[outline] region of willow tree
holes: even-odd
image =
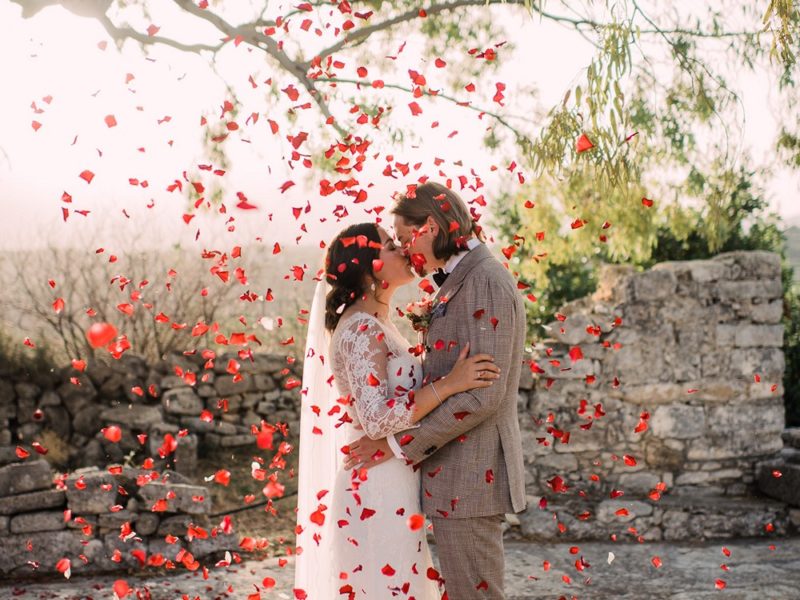
[[[231,81],[221,114],[208,119],[205,140],[211,157],[224,169],[230,137],[255,127],[272,128],[292,144],[286,161],[307,167],[322,195],[341,194],[356,204],[367,197],[370,183],[359,174],[369,161],[387,161],[385,175],[402,179],[437,174],[434,164],[420,171],[389,161],[393,144],[422,142],[431,122],[413,128],[394,119],[398,111],[421,117],[423,101],[452,105],[452,118],[480,117],[486,128],[484,144],[517,177],[493,212],[508,235],[508,253],[526,278],[541,277],[540,259],[572,261],[577,254],[605,252],[615,258],[647,259],[654,242],[654,222],[668,220],[679,225],[680,213],[668,207],[687,194],[686,180],[694,181],[693,194],[701,200],[712,246],[724,237],[726,202],[747,149],[741,149],[742,103],[733,75],[750,70],[768,73],[787,123],[775,141],[776,153],[792,167],[800,166],[800,116],[795,85],[800,13],[794,0],[774,0],[760,4],[750,2],[684,3],[683,14],[669,4],[631,0],[597,2],[460,0],[422,2],[361,0],[233,3],[211,0],[163,0],[157,8],[174,12],[170,27],[161,28],[150,16],[157,4],[140,0],[10,0],[22,6],[22,16],[33,19],[54,4],[99,23],[118,45],[138,44],[144,52],[157,45],[206,57],[214,69],[223,54],[246,51],[264,58],[247,82]],[[522,20],[556,24],[569,36],[594,48],[593,55],[555,106],[541,106],[524,86],[511,95],[493,75],[512,54],[513,38],[507,31]],[[237,100],[240,89],[264,86],[269,118],[260,120]],[[408,44],[424,47],[419,67],[401,73],[394,61]],[[532,57],[531,65],[548,57]]]

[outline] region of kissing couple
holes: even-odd
[[[512,274],[485,246],[481,232],[458,193],[429,181],[398,196],[392,209],[394,238],[374,222],[347,226],[327,247],[324,280],[318,283],[310,313],[303,378],[299,453],[295,597],[311,600],[412,598],[418,600],[503,599],[504,560],[502,530],[505,514],[525,510],[524,474],[517,401],[526,332],[525,308]],[[415,273],[433,277],[439,287],[426,312],[415,311],[412,320],[422,339],[414,348],[392,321],[391,302],[396,289],[413,281]],[[441,571],[433,566],[423,513],[430,520]]]

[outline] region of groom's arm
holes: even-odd
[[[508,396],[509,376],[512,358],[515,352],[513,345],[517,328],[526,326],[524,311],[517,297],[515,287],[509,283],[510,277],[497,282],[490,272],[477,274],[465,280],[464,287],[454,300],[464,304],[456,311],[455,306],[449,305],[447,319],[457,319],[458,326],[451,329],[453,333],[457,332],[458,347],[449,351],[456,351],[469,341],[471,353],[486,353],[491,355],[501,370],[499,379],[487,388],[478,388],[451,396],[440,406],[418,422],[418,427],[389,436],[388,442],[396,456],[400,450],[404,457],[414,464],[421,462],[449,442],[478,425],[487,418],[496,413]],[[450,339],[444,339],[445,344],[449,345]]]

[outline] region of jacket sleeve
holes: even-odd
[[[525,327],[525,316],[514,292],[508,285],[499,284],[487,275],[482,274],[465,280],[464,286],[455,299],[466,304],[458,313],[466,315],[463,319],[463,327],[458,328],[457,347],[452,349],[454,363],[459,349],[469,341],[471,355],[482,353],[490,354],[501,369],[500,377],[489,387],[477,388],[451,396],[419,422],[417,428],[397,433],[395,437],[406,458],[414,464],[421,462],[449,442],[473,428],[489,417],[496,413],[508,396],[509,377],[516,328]],[[454,307],[450,306],[447,318],[457,318],[451,315]],[[444,340],[447,345],[450,340]]]

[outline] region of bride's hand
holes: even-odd
[[[363,467],[368,469],[394,457],[394,456],[385,437],[377,440],[372,440],[368,436],[364,436],[348,445],[347,457],[343,465],[345,470]]]
[[[470,344],[468,342],[461,351],[455,364],[445,379],[452,393],[458,393],[477,388],[490,387],[500,376],[500,368],[495,364],[492,356],[488,354],[479,354],[469,357]]]

